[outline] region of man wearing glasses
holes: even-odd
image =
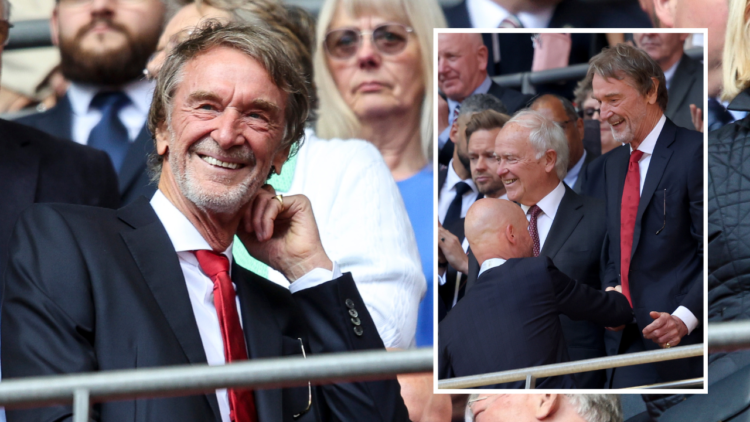
[[[52,41],[60,48],[62,73],[71,83],[69,90],[56,106],[46,112],[24,117],[17,121],[64,139],[69,139],[107,152],[118,174],[120,196],[123,206],[142,195],[151,197],[155,189],[149,185],[145,158],[151,150],[151,135],[145,125],[154,84],[144,79],[143,70],[150,55],[154,52],[164,19],[165,7],[160,0],[58,0],[51,19]]]

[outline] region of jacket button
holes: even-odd
[[[351,322],[355,325],[357,326],[361,325],[361,322],[359,318],[351,318]]]
[[[346,306],[351,309],[353,309],[355,306],[354,302],[350,299],[347,298],[345,301]]]
[[[362,336],[363,334],[363,328],[360,326],[355,326],[354,329],[354,333],[358,336]]]
[[[357,318],[358,316],[358,314],[356,310],[354,309],[350,309],[348,312],[352,318]]]

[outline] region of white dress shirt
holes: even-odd
[[[577,163],[568,171],[564,180],[565,184],[572,188],[573,188],[577,180],[580,173],[582,167],[587,155],[587,151],[584,149],[581,157]]]
[[[449,108],[449,124],[439,135],[438,144],[440,150],[450,138],[449,137],[452,125],[455,119],[455,110],[461,103],[448,98],[447,101]],[[488,75],[485,80],[468,96],[486,93],[489,91],[492,82]]]
[[[478,189],[471,178],[463,180],[458,176],[453,167],[453,159],[450,160],[448,167],[446,179],[439,193],[438,206],[438,215],[440,223],[443,223],[449,208],[456,195],[456,184],[463,182],[467,184],[471,189],[464,194],[462,201],[462,206],[460,216],[461,218],[465,217],[468,209],[476,199],[479,193]]]
[[[673,77],[675,73],[678,66],[682,59],[680,58],[678,61],[673,64],[670,68],[665,71],[664,70],[664,74],[666,82],[666,88],[669,89],[671,80]]]
[[[640,193],[642,193],[650,162],[656,142],[661,132],[666,121],[666,118],[663,114],[657,124],[637,148],[644,153],[639,162],[640,180]],[[672,314],[682,320],[686,325],[689,335],[696,328],[699,322],[695,316],[690,310],[683,306],[679,306]],[[631,155],[633,150],[631,144]]]
[[[537,230],[539,235],[540,245],[540,251],[542,250],[560,204],[565,193],[565,188],[562,182],[559,182],[558,185],[536,204],[542,211],[537,218]],[[531,217],[528,211],[531,206],[521,205],[521,207],[529,221]]]
[[[73,114],[71,129],[73,140],[80,144],[86,145],[91,131],[101,119],[102,114],[99,109],[91,107],[91,101],[97,93],[103,90],[101,86],[76,83],[71,83],[67,93],[71,106]],[[129,97],[130,103],[122,107],[118,114],[121,121],[127,130],[130,141],[133,142],[145,125],[151,104],[155,82],[142,80],[130,83],[119,89]]]
[[[212,250],[208,243],[183,213],[173,205],[160,190],[157,190],[150,203],[166,231],[176,251],[185,280],[189,296],[208,364],[213,365],[223,365],[225,361],[223,342],[213,298],[213,282],[201,269],[193,250]],[[337,265],[334,261],[333,271],[318,268],[306,274],[289,287],[293,292],[311,287],[341,276]],[[219,408],[223,422],[230,422],[227,389],[216,389]],[[221,253],[229,259],[231,273],[232,253],[231,246]],[[238,297],[235,297],[237,310],[242,325],[242,312]]]
[[[499,266],[505,263],[506,261],[505,259],[499,258],[491,258],[484,261],[481,266],[478,274],[478,278],[481,274],[488,270]]]

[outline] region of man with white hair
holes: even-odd
[[[488,395],[472,394],[469,399],[467,407],[467,420],[474,422],[519,422],[543,420],[551,422],[563,421],[568,422],[623,422],[623,415],[619,396],[612,394],[528,394],[506,395]]]

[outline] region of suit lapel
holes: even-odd
[[[129,190],[131,186],[146,169],[147,158],[154,148],[151,135],[146,124],[144,125],[137,137],[131,144],[124,160],[118,176],[120,193],[123,194]]]
[[[670,83],[670,88],[668,93],[669,99],[665,113],[670,116],[674,116],[677,109],[682,106],[686,96],[687,96],[695,78],[693,71],[690,67],[691,63],[689,58],[684,53],[678,66]]]
[[[189,363],[206,363],[207,361],[198,329],[182,271],[173,246],[163,226],[148,202],[143,198],[117,211],[118,217],[135,229],[122,232],[121,235],[168,323],[175,335]],[[213,411],[216,421],[221,419],[215,394],[207,394],[206,397]]]
[[[254,281],[257,276],[234,263],[232,268],[233,276],[239,298],[242,317],[243,329],[250,359],[277,357],[283,356],[281,331],[272,316],[275,311],[271,307],[263,292]],[[255,390],[254,393],[259,421],[279,421],[283,420],[282,411],[282,389],[269,389]]]
[[[575,229],[583,217],[582,211],[580,210],[583,204],[580,198],[565,184],[565,193],[561,201],[554,219],[540,254],[549,257],[554,258],[570,235]]]
[[[639,202],[634,231],[633,247],[631,253],[631,259],[637,247],[640,238],[642,218],[646,208],[651,201],[655,192],[656,188],[661,180],[665,169],[672,155],[672,151],[668,148],[673,142],[675,137],[676,127],[669,119],[667,119],[657,140],[648,168],[646,177]]]
[[[38,123],[33,124],[33,126],[50,134],[59,138],[73,140],[72,129],[73,111],[67,93],[58,103],[56,106],[39,116]]]

